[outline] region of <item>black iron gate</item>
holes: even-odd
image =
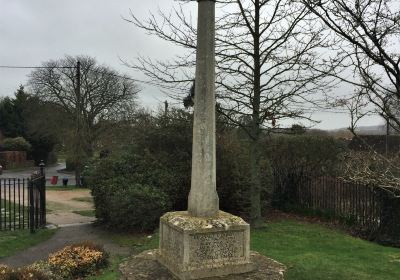
[[[46,197],[44,164],[40,164],[40,170],[32,174],[31,178],[26,179],[12,178],[0,178],[0,231],[25,229],[29,228],[31,232],[43,227],[46,225]]]

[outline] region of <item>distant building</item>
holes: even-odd
[[[8,169],[25,167],[29,167],[34,165],[34,162],[30,160],[27,160],[27,152],[25,151],[5,151],[0,148],[0,165],[2,165],[3,169]],[[4,135],[0,129],[0,147],[2,145],[5,138]]]
[[[17,168],[29,166],[32,166],[33,162],[27,160],[27,153],[24,151],[1,151],[0,154],[0,163],[3,167],[5,169]]]

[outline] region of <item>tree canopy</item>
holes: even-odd
[[[67,119],[64,124],[69,122],[72,127],[76,126],[77,118],[79,118],[81,127],[80,142],[83,142],[83,150],[89,156],[93,154],[97,142],[100,137],[111,120],[117,119],[127,106],[135,102],[136,94],[140,91],[135,82],[127,76],[121,74],[107,66],[98,64],[95,58],[84,56],[67,56],[63,59],[53,60],[43,63],[43,68],[35,69],[30,75],[29,86],[35,96],[47,103],[52,105],[62,111]],[[78,79],[77,64],[79,60],[80,66],[79,76],[80,82],[80,88],[78,85]]]

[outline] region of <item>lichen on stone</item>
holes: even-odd
[[[180,211],[178,212],[170,212],[165,214],[161,219],[168,223],[185,230],[198,229],[215,229],[219,228],[224,229],[228,229],[232,226],[244,226],[248,224],[241,218],[222,211],[219,211],[218,215],[213,217],[196,217],[192,216],[186,211]]]

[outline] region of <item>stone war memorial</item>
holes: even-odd
[[[250,252],[250,226],[241,218],[219,210],[219,201],[216,186],[215,87],[215,0],[198,0],[198,21],[196,69],[193,135],[192,166],[191,188],[188,200],[188,211],[174,212],[167,213],[160,218],[160,241],[158,250],[146,251],[121,265],[120,269],[126,279],[178,279],[182,280],[201,279],[283,279],[284,266],[255,252]]]

